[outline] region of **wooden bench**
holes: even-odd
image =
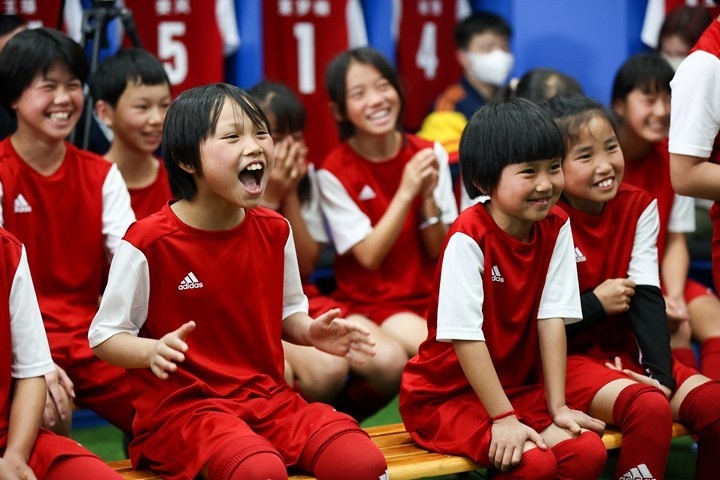
[[[411,440],[402,423],[365,428],[375,444],[381,449],[387,460],[391,480],[404,480],[417,479],[471,471],[483,468],[466,458],[429,452],[421,448]],[[162,480],[159,476],[149,471],[134,470],[128,459],[109,463],[125,480]],[[619,431],[608,429],[603,436],[603,442],[608,450],[620,448],[622,441],[622,437]],[[673,423],[672,437],[681,437],[690,434],[680,423]],[[289,477],[293,480],[311,480],[315,477],[303,474],[296,474]]]

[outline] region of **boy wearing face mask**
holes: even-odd
[[[458,180],[459,170],[457,162],[459,140],[463,129],[468,120],[477,109],[498,99],[514,65],[514,58],[510,50],[511,27],[501,16],[487,12],[476,12],[463,20],[456,26],[454,34],[457,47],[456,57],[463,70],[463,75],[458,82],[445,89],[437,98],[433,106],[433,111],[425,119],[417,135],[424,139],[440,142],[448,153],[461,208],[468,205],[469,199],[466,194],[458,192],[463,188]]]

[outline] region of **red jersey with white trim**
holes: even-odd
[[[171,83],[173,97],[190,88],[204,84],[224,81],[224,54],[237,47],[238,38],[234,5],[233,0],[124,0],[125,4],[133,13],[137,31],[143,43],[144,48],[158,57],[162,61]]]
[[[537,324],[544,318],[565,318],[569,324],[582,316],[577,280],[573,252],[572,234],[567,214],[555,206],[546,218],[534,224],[529,241],[520,242],[503,231],[488,214],[483,204],[477,204],[462,211],[448,233],[435,277],[428,321],[428,338],[420,345],[418,355],[409,361],[404,371],[400,393],[402,414],[409,430],[415,430],[422,422],[429,409],[437,408],[438,403],[472,391],[455,352],[452,340],[485,341],[501,384],[506,391],[516,391],[532,384],[542,384],[541,366]]]
[[[322,159],[339,144],[338,129],[328,107],[330,101],[325,84],[325,68],[339,54],[351,48],[367,44],[364,19],[358,0],[264,0],[262,4],[263,25],[264,77],[285,84],[298,95],[311,121],[305,133],[305,139],[309,149],[318,161]]]
[[[416,153],[425,148],[435,148],[444,158],[436,154],[440,163],[440,177],[435,192],[435,198],[442,215],[442,221],[449,225],[456,218],[457,210],[452,190],[446,152],[439,146],[411,135],[406,135],[404,145],[395,158],[378,163],[369,161],[359,155],[346,143],[334,150],[324,161],[322,169],[318,172],[323,208],[337,253],[334,267],[337,286],[333,296],[341,302],[365,305],[408,302],[413,304],[428,298],[437,262],[426,254],[418,226],[419,196],[415,199],[405,219],[399,236],[377,270],[370,271],[362,267],[350,250],[367,236],[384,215],[400,184],[405,166]]]
[[[400,20],[397,44],[397,69],[402,82],[406,99],[404,124],[408,131],[418,131],[424,118],[430,111],[435,98],[447,87],[456,81],[462,74],[462,70],[454,55],[449,54],[457,49],[454,40],[454,29],[459,19],[458,14],[469,13],[469,4],[465,13],[458,4],[467,4],[467,0],[448,1],[444,0],[401,0],[401,12],[396,13]]]
[[[178,219],[168,203],[161,211],[135,223],[130,227],[112,263],[107,288],[89,333],[90,344],[93,348],[117,333],[125,332],[141,337],[158,339],[193,319],[198,326],[186,339],[189,348],[185,360],[169,380],[160,380],[148,368],[128,370],[136,414],[134,428],[138,447],[169,419],[205,404],[210,409],[241,409],[244,401],[251,398],[269,398],[290,388],[283,378],[284,360],[281,340],[283,320],[295,312],[307,312],[307,300],[302,291],[290,226],[281,215],[263,208],[249,209],[240,225],[229,230],[209,231],[192,228]]]
[[[8,15],[18,15],[26,20],[30,28],[44,27],[57,29],[60,16],[60,10],[64,3],[65,8],[63,13],[61,29],[76,41],[80,41],[82,33],[82,7],[79,0],[37,0],[3,0],[0,4],[0,13]]]
[[[562,200],[561,206],[569,214],[572,224],[579,283],[581,294],[591,291],[606,280],[613,278],[629,278],[638,284],[659,287],[659,276],[657,260],[657,241],[658,219],[656,201],[645,191],[628,184],[622,183],[615,198],[605,203],[602,215],[593,215],[578,211]],[[600,358],[612,358],[613,353],[623,352],[639,359],[639,352],[635,336],[625,315],[611,316],[568,339],[568,354],[580,354]]]
[[[652,149],[643,159],[625,159],[625,172],[623,178],[623,182],[633,185],[646,191],[658,200],[658,210],[660,218],[660,230],[658,236],[658,258],[662,260],[666,241],[671,211],[675,197],[675,193],[671,183],[669,154],[667,148],[667,140],[654,144]]]
[[[16,238],[0,227],[0,451],[4,450],[7,445],[10,414],[15,388],[15,380],[37,377],[53,372],[55,368],[50,352],[35,294],[23,246]],[[38,478],[45,478],[52,464],[58,459],[73,456],[94,456],[70,438],[57,436],[41,428],[34,443],[28,464]]]
[[[128,189],[130,196],[132,208],[137,219],[142,219],[160,210],[173,196],[170,186],[168,175],[163,162],[160,160],[156,180],[151,184],[145,187]]]
[[[64,346],[53,339],[53,334],[63,337],[78,333],[83,337],[97,309],[103,266],[115,250],[127,227],[134,219],[127,190],[116,166],[93,153],[81,150],[66,142],[66,156],[57,171],[47,176],[41,175],[20,158],[8,137],[0,145],[0,165],[1,209],[3,226],[17,237],[25,246],[46,330],[50,337],[54,355]]]

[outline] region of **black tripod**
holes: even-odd
[[[134,19],[130,10],[126,8],[119,8],[114,6],[115,0],[93,0],[93,6],[83,12],[82,25],[82,45],[84,49],[87,45],[88,39],[92,39],[92,52],[90,60],[90,73],[94,72],[97,66],[101,44],[106,40],[107,27],[110,21],[116,18],[121,20],[125,32],[134,47],[142,48],[142,41],[137,31]],[[82,137],[80,145],[83,149],[87,149],[89,141],[93,107],[93,100],[89,92],[84,107],[84,120]]]

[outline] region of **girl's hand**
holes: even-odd
[[[169,374],[177,370],[177,363],[182,363],[185,359],[185,353],[188,349],[188,345],[184,342],[190,332],[194,330],[196,326],[195,321],[188,321],[176,330],[167,334],[156,342],[150,358],[150,367],[152,372],[159,378],[165,380],[169,378]]]
[[[623,278],[616,278],[614,279],[608,279],[594,289],[593,293],[595,294],[601,303],[607,315],[611,315],[626,312],[629,308],[630,303],[635,291],[635,282],[631,280]]]
[[[50,427],[54,427],[58,420],[65,420],[72,409],[71,401],[65,400],[75,398],[74,385],[67,374],[59,365],[55,364],[55,371],[45,375],[47,386],[47,390],[45,406],[43,416],[43,423]]]
[[[683,297],[675,297],[665,296],[666,312],[668,320],[671,324],[671,330],[673,324],[677,325],[681,323],[690,321],[687,305]]]
[[[546,450],[547,447],[539,433],[533,429],[523,424],[514,415],[494,421],[491,428],[491,440],[489,454],[489,460],[498,471],[505,472],[518,465],[521,460],[525,444],[528,441],[535,443],[541,450]]]
[[[666,386],[662,385],[659,381],[648,376],[637,373],[629,369],[623,369],[622,363],[620,357],[615,357],[614,363],[606,362],[604,366],[617,371],[621,371],[634,381],[655,387],[662,391],[666,398],[670,398],[672,391]]]
[[[4,456],[0,460],[0,479],[3,480],[9,479],[32,480],[37,480],[36,476],[23,457],[12,452],[6,451]]]
[[[402,177],[399,190],[407,195],[407,200],[412,201],[419,193],[424,198],[430,196],[437,184],[439,176],[439,165],[432,148],[427,148],[417,152],[406,165]]]
[[[307,171],[307,148],[303,142],[295,140],[292,136],[287,136],[275,144],[274,166],[271,172],[264,195],[264,201],[267,205],[280,207],[287,196],[296,192],[298,184],[305,175]]]
[[[582,429],[588,429],[602,435],[605,428],[605,423],[580,411],[569,408],[565,405],[560,408],[553,418],[554,424],[561,428],[568,430],[575,436],[582,434]]]
[[[344,357],[351,363],[362,365],[375,355],[375,342],[370,336],[369,330],[355,321],[339,318],[340,309],[332,309],[318,317],[310,323],[309,333],[312,344],[320,350],[331,354]]]

